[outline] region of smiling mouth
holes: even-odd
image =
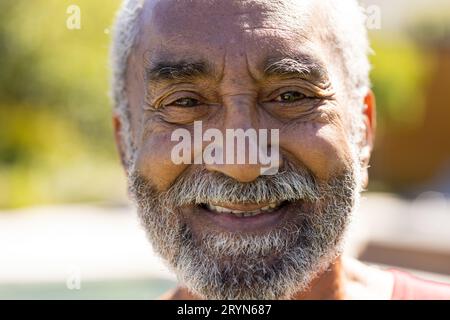
[[[213,213],[221,214],[223,213],[230,214],[237,217],[242,218],[258,216],[258,215],[271,213],[277,211],[281,206],[283,202],[274,202],[266,204],[261,205],[247,204],[224,204],[220,205],[212,204],[203,204],[207,209]]]
[[[200,218],[204,227],[208,225],[212,228],[218,231],[239,232],[252,233],[257,232],[264,232],[274,228],[282,222],[290,213],[294,212],[295,202],[283,201],[259,204],[248,203],[244,204],[226,203],[208,203],[202,204],[197,207],[200,214],[197,218]]]

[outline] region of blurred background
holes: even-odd
[[[125,180],[113,142],[110,101],[108,97],[108,50],[114,13],[120,4],[119,0],[96,1],[82,0],[1,0],[0,5],[0,298],[68,298],[154,298],[174,285],[174,279],[151,250],[127,200]],[[360,3],[366,11],[367,23],[374,52],[371,59],[373,65],[372,80],[378,107],[378,128],[376,144],[370,171],[371,181],[352,231],[347,252],[369,263],[406,269],[429,278],[448,281],[450,276],[450,2],[446,0],[410,0],[386,1],[365,0]]]

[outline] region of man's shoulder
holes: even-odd
[[[394,285],[392,297],[393,300],[450,300],[450,284],[442,283],[423,279],[403,271],[392,269],[390,271],[394,277]]]

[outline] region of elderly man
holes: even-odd
[[[362,298],[385,299],[450,297],[448,288],[421,281],[401,273],[380,270],[342,258],[342,245],[346,229],[362,190],[368,183],[368,165],[373,142],[375,125],[375,104],[369,81],[368,42],[364,26],[364,17],[355,1],[311,0],[138,0],[126,2],[118,15],[112,52],[115,107],[114,120],[117,144],[129,179],[130,193],[136,203],[139,216],[153,246],[177,275],[181,285],[165,297],[175,299],[358,299]]]

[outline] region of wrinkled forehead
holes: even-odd
[[[146,2],[140,23],[140,31],[139,46],[148,53],[170,55],[178,53],[182,56],[196,55],[208,55],[213,59],[227,51],[239,50],[244,51],[249,55],[262,56],[266,52],[277,52],[289,54],[293,49],[297,48],[304,52],[313,51],[319,37],[315,31],[319,29],[318,24],[323,20],[318,16],[320,12],[319,1],[301,0],[270,1],[265,0],[162,0]]]

